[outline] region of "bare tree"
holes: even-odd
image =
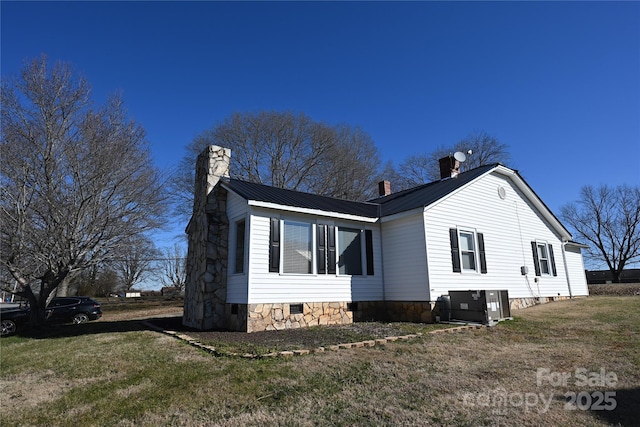
[[[62,63],[49,67],[44,56],[25,65],[20,77],[2,81],[2,99],[0,156],[3,162],[0,172],[0,261],[19,285],[16,293],[30,301],[35,322],[42,322],[47,300],[60,285],[66,285],[73,276],[83,269],[110,259],[129,243],[131,238],[161,225],[164,206],[159,176],[153,165],[143,129],[137,123],[128,120],[120,97],[113,97],[103,106],[94,109],[90,100],[89,84],[81,77],[76,77],[69,65]]]
[[[606,263],[612,274],[614,283],[619,283],[621,273],[626,266],[640,259],[640,187],[632,187],[625,185],[612,188],[605,184],[597,188],[586,186],[582,188],[580,200],[563,206],[561,210],[561,218],[578,234],[576,235],[590,243],[590,248],[587,252],[587,256],[593,260]]]
[[[113,262],[111,266],[116,273],[123,289],[127,291],[155,271],[155,260],[160,255],[158,251],[151,240],[144,236],[137,236],[128,243]]]
[[[163,285],[183,290],[186,282],[186,254],[182,246],[175,244],[170,248],[165,248],[164,254],[164,258],[161,262],[162,266],[162,276],[161,280]]]
[[[93,265],[86,269],[82,270],[79,274],[75,275],[69,287],[74,289],[78,295],[83,295],[99,297],[106,297],[117,291],[120,284],[118,275],[114,270],[107,268],[103,265]]]
[[[287,189],[311,192],[322,195],[360,200],[366,199],[374,188],[374,180],[379,168],[379,159],[377,149],[370,137],[361,129],[343,125],[332,126],[314,121],[304,114],[294,114],[290,112],[263,112],[254,113],[235,113],[217,125],[197,136],[187,148],[187,152],[173,178],[172,192],[177,201],[179,214],[187,219],[191,215],[194,183],[194,170],[193,165],[198,154],[208,145],[217,145],[232,149],[231,177]]]
[[[468,155],[467,159],[461,166],[461,171],[468,170],[491,163],[505,163],[509,161],[510,157],[507,145],[502,143],[496,138],[485,132],[474,132],[459,141],[451,147],[440,146],[431,152],[411,155],[400,164],[398,174],[402,177],[397,186],[401,188],[408,188],[440,179],[439,159],[460,151]],[[471,150],[472,154],[467,154]]]
[[[371,137],[359,127],[353,128],[345,124],[332,127],[328,130],[332,135],[332,149],[327,151],[324,155],[316,159],[316,166],[310,170],[306,179],[306,190],[315,194],[323,195],[352,200],[366,200],[376,195],[376,175],[380,165],[377,149]]]

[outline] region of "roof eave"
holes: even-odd
[[[318,209],[305,208],[285,205],[275,203],[253,200],[248,200],[248,205],[251,206],[275,210],[298,213],[340,219],[371,223],[376,223],[379,218],[377,217],[368,217],[338,212],[327,211]]]

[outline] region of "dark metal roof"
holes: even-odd
[[[231,179],[225,182],[229,189],[248,200],[267,202],[287,206],[321,210],[329,212],[333,212],[373,218],[379,217],[379,208],[378,204],[367,202],[359,202],[323,196],[273,187],[262,184],[253,183],[235,179]]]
[[[381,204],[382,208],[381,216],[387,216],[406,211],[426,206],[431,204],[498,166],[500,164],[492,164],[478,167],[460,174],[455,178],[448,178],[426,184],[371,200],[369,202]]]
[[[456,177],[433,182],[365,202],[360,202],[328,197],[273,187],[266,185],[231,179],[224,181],[228,188],[245,199],[301,208],[313,209],[373,218],[390,215],[426,206],[436,201],[498,166],[498,163],[479,167],[461,174]]]

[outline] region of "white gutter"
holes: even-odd
[[[316,209],[297,207],[284,205],[268,202],[248,200],[248,205],[258,207],[283,211],[300,213],[324,217],[328,217],[370,223],[374,223],[378,222],[378,217],[373,218],[337,212],[333,212]]]

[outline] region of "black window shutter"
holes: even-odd
[[[450,232],[451,251],[453,270],[453,272],[461,272],[461,265],[460,261],[459,252],[458,236],[457,229],[452,228],[448,231]]]
[[[480,267],[482,275],[487,273],[486,255],[485,253],[484,238],[482,233],[478,233],[477,236],[478,240],[479,252]]]
[[[536,276],[540,276],[541,274],[537,249],[537,245],[535,241],[532,241],[531,244],[534,263],[535,273]]]
[[[327,260],[328,258],[327,273],[330,274],[336,274],[336,249],[335,230],[335,226],[327,226]]]
[[[327,226],[324,224],[317,224],[316,230],[317,230],[316,236],[317,246],[317,269],[318,274],[326,274],[327,269],[326,266],[326,230]]]
[[[554,255],[553,248],[551,244],[548,245],[549,253],[549,258],[553,275],[553,276],[557,276],[557,272],[556,268]]]
[[[373,243],[372,230],[365,230],[366,257],[366,261],[367,275],[374,275],[374,270],[373,247]]]
[[[280,223],[279,218],[271,218],[270,225],[270,236],[269,259],[269,272],[279,272],[280,256]]]

